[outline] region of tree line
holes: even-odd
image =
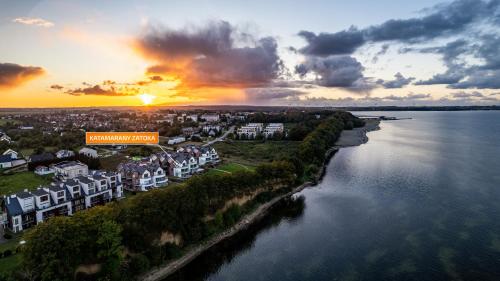
[[[363,124],[347,112],[336,112],[324,120],[312,130],[302,142],[298,154],[285,156],[281,159],[259,165],[255,171],[248,170],[235,172],[231,174],[205,174],[193,177],[179,185],[142,193],[130,198],[78,213],[71,217],[58,217],[52,218],[28,231],[23,235],[26,242],[21,249],[22,265],[11,278],[32,280],[129,280],[153,266],[159,265],[179,256],[190,246],[201,242],[235,224],[244,214],[248,213],[260,204],[268,201],[277,195],[287,192],[300,183],[312,172],[310,165],[320,165],[324,159],[325,151],[333,145],[347,123],[352,122],[352,127]],[[233,199],[248,195],[255,195],[257,191],[257,196],[242,205],[227,203]],[[97,265],[99,269],[97,274],[88,277],[83,269],[91,265]]]

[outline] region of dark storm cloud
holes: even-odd
[[[228,23],[223,21],[213,22],[202,28],[186,29],[182,30],[156,29],[150,28],[146,34],[137,40],[136,46],[140,53],[157,63],[146,71],[152,74],[161,74],[173,77],[181,81],[182,86],[194,88],[201,87],[255,87],[264,86],[280,76],[283,69],[283,64],[277,53],[277,44],[275,39],[271,37],[255,38],[248,34],[244,34]]]
[[[326,87],[340,87],[355,91],[364,91],[369,90],[374,87],[367,78],[363,74],[364,66],[354,58],[350,56],[336,56],[322,57],[308,56],[304,62],[296,67],[296,73],[303,78],[309,73],[311,73],[316,76],[315,81],[318,85]]]
[[[468,69],[469,73],[470,72],[465,80],[452,84],[448,85],[449,88],[456,89],[500,89],[500,70],[494,70]]]
[[[305,39],[308,43],[305,47],[300,49],[300,52],[307,55],[321,56],[325,56],[343,54],[351,54],[359,47],[365,43],[363,32],[352,26],[350,29],[335,33],[321,33],[317,35],[315,33],[308,31],[301,31],[297,34]]]
[[[299,97],[307,95],[307,92],[302,91],[294,89],[282,88],[250,88],[245,90],[245,93],[249,101],[258,102],[268,102],[266,101],[275,102],[285,102],[291,100],[298,100]]]
[[[44,69],[40,67],[30,66],[23,66],[18,64],[10,63],[0,63],[0,88],[13,88],[18,86],[30,80],[40,76],[45,73]]]
[[[298,35],[306,39],[307,45],[299,50],[305,55],[324,56],[342,54],[351,54],[360,47],[369,42],[378,42],[395,41],[413,43],[422,42],[428,40],[451,35],[455,35],[463,31],[473,23],[490,19],[497,12],[500,5],[500,1],[496,0],[487,1],[469,0],[455,0],[447,5],[435,6],[428,15],[422,17],[406,19],[395,19],[389,20],[379,25],[375,25],[364,29],[359,29],[352,27],[346,30],[334,33],[324,33],[316,34],[309,31],[300,31]]]
[[[411,83],[416,78],[412,77],[405,78],[402,74],[398,72],[394,75],[395,79],[393,80],[386,81],[381,79],[376,82],[381,85],[385,88],[390,89],[397,88],[401,88]]]

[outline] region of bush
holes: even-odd
[[[143,272],[150,268],[150,264],[149,260],[145,255],[141,254],[137,254],[132,257],[130,261],[130,270],[133,275],[137,275]]]
[[[5,232],[3,237],[6,239],[12,239],[12,234],[7,232],[6,234]]]
[[[9,249],[5,251],[4,251],[3,255],[4,257],[8,257],[12,255],[12,251]]]

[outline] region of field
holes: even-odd
[[[100,160],[102,168],[103,169],[109,171],[115,171],[117,168],[118,164],[127,160],[126,156],[124,154],[120,153],[104,158],[101,158]]]
[[[215,167],[217,168],[212,168],[208,170],[207,174],[217,174],[232,173],[237,171],[248,170],[254,170],[255,168],[254,166],[242,165],[244,164],[236,163],[227,163],[229,164],[225,164]]]
[[[297,153],[300,142],[290,141],[268,141],[264,142],[260,141],[227,141],[214,144],[213,146],[218,152],[219,156],[231,163],[239,163],[245,165],[254,166],[260,163],[273,161],[287,155],[294,155]]]
[[[21,235],[16,235],[11,239],[1,244],[0,245],[0,253],[2,254],[2,258],[0,260],[0,271],[1,273],[5,273],[12,270],[17,266],[20,264],[20,260],[21,256],[20,254],[16,254],[16,249],[18,246],[21,239]],[[11,250],[12,255],[8,257],[3,257],[3,253],[7,250]]]
[[[11,123],[15,124],[19,124],[22,123],[18,120],[12,119],[0,119],[0,126],[2,126],[10,122]]]
[[[23,190],[24,189],[34,189],[41,185],[45,185],[50,184],[52,175],[41,176],[37,175],[32,172],[20,172],[22,173],[17,173],[10,175],[0,175],[0,195],[15,193]]]

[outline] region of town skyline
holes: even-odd
[[[0,107],[67,107],[169,105],[266,105],[289,106],[425,106],[498,105],[500,97],[500,69],[498,43],[500,39],[498,32],[500,2],[495,0],[485,1],[458,0],[452,1],[422,1],[400,5],[393,0],[369,1],[355,1],[348,3],[322,1],[274,3],[257,2],[249,8],[241,1],[189,2],[130,1],[101,3],[52,1],[1,1],[0,32],[10,43],[0,45]],[[362,9],[374,13],[358,13]]]

